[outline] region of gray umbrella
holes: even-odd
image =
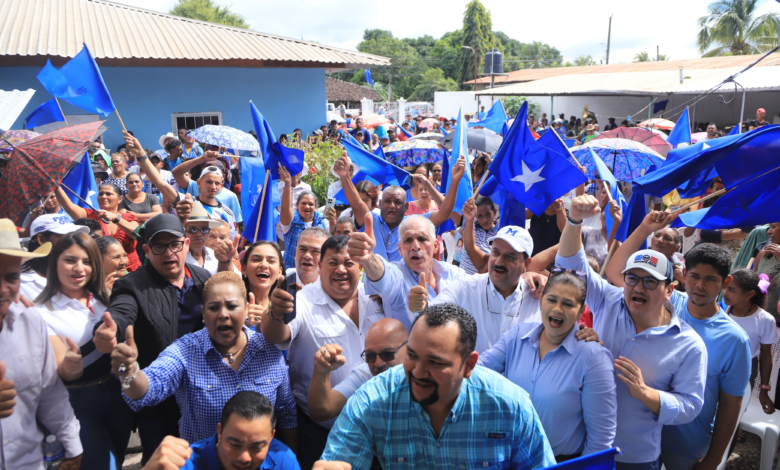
[[[490,130],[482,128],[483,129],[468,129],[467,134],[468,144],[469,148],[488,153],[492,155],[496,153],[500,146],[503,140],[501,136]],[[453,142],[456,133],[454,130],[438,141],[451,151]]]

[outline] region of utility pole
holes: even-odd
[[[657,45],[657,61],[660,61],[660,46]]]
[[[614,15],[611,15],[609,20],[608,39],[606,55],[606,63],[608,66],[609,62],[610,49],[611,37],[611,30],[612,16]]]
[[[388,91],[388,100],[387,98],[388,103],[392,101],[392,73],[391,71],[389,76]]]

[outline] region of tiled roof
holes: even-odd
[[[359,101],[364,98],[370,99],[376,101],[382,101],[381,95],[372,88],[367,87],[344,81],[329,77],[326,77],[326,97],[329,102],[340,101],[354,102]]]

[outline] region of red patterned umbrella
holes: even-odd
[[[21,215],[28,205],[50,192],[60,184],[70,168],[71,162],[83,156],[89,146],[100,133],[99,130],[104,120],[62,128],[32,139],[14,148],[10,161],[0,181],[6,192],[0,203],[0,217],[6,217],[14,220]]]

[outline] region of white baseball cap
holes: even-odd
[[[525,252],[529,258],[533,252],[533,241],[529,233],[525,228],[517,226],[505,226],[493,237],[488,238],[488,243],[492,243],[494,240],[499,239],[506,241],[516,252]]]
[[[651,275],[656,279],[660,281],[673,280],[673,266],[666,257],[666,256],[659,252],[651,249],[647,249],[638,251],[630,256],[622,273],[625,273],[632,269],[642,269]]]
[[[73,224],[72,220],[68,216],[61,214],[44,214],[35,219],[32,223],[30,229],[31,236],[35,236],[38,234],[45,232],[51,232],[56,234],[63,235],[74,232],[89,233],[89,227],[77,225]]]

